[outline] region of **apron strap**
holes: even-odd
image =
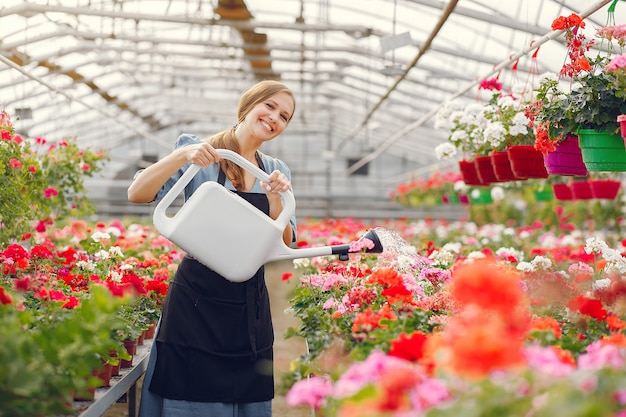
[[[225,174],[221,168],[219,170],[217,182],[221,185],[224,186],[226,177]],[[255,153],[255,157],[260,169],[266,172],[262,159],[258,151]]]

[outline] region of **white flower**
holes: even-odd
[[[108,275],[108,279],[109,277],[113,282],[120,283],[122,279],[122,274],[119,273],[115,271],[110,271]]]
[[[468,259],[481,259],[486,257],[486,256],[483,252],[477,251],[471,251],[467,256]]]
[[[104,239],[110,239],[111,237],[108,233],[97,231],[91,235],[91,239],[95,242],[99,242]]]
[[[108,251],[104,250],[100,250],[94,254],[97,258],[102,259],[109,259],[110,257],[110,255]]]
[[[439,266],[444,267],[451,265],[455,258],[453,253],[443,249],[439,250],[435,250],[430,254],[429,259],[433,260],[432,266],[435,267]]]
[[[498,186],[494,186],[491,190],[491,195],[492,199],[496,201],[500,201],[504,199],[505,197],[505,193],[502,187]]]
[[[535,267],[532,263],[528,262],[519,262],[516,268],[516,269],[521,271],[524,272],[533,272],[535,271]]]
[[[460,180],[455,182],[453,187],[455,192],[466,192],[468,188],[464,181]]]
[[[545,270],[551,267],[552,265],[552,261],[548,258],[541,256],[537,256],[530,262],[537,268],[535,269],[540,269]]]
[[[438,160],[448,160],[453,159],[457,153],[457,149],[452,143],[446,142],[436,146],[435,151],[436,156]]]
[[[95,268],[95,266],[93,262],[89,261],[86,261],[80,260],[76,262],[76,265],[81,269],[87,271],[93,271]]]
[[[120,267],[121,270],[130,270],[134,269],[134,266],[130,264],[122,264]]]
[[[591,237],[586,239],[586,243],[584,249],[587,254],[598,253],[602,253],[606,249],[608,249],[608,246],[606,242],[596,237]]]
[[[600,289],[607,288],[610,286],[611,282],[610,278],[606,278],[602,279],[599,279],[593,282],[592,287],[595,290]]]
[[[493,122],[486,127],[484,131],[484,141],[490,143],[493,147],[497,147],[501,144],[505,142],[507,133],[506,129],[501,122]]]
[[[113,246],[109,248],[109,253],[113,256],[123,257],[124,256],[122,252],[120,247],[116,246]]]
[[[460,242],[448,242],[443,245],[442,249],[443,249],[450,252],[458,254],[461,251],[462,245]]]

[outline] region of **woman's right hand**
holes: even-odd
[[[198,144],[190,145],[180,149],[185,152],[185,154],[187,161],[200,166],[200,167],[204,168],[212,164],[220,161],[221,159],[216,149],[207,142],[202,142],[204,143]]]
[[[221,159],[216,149],[211,146],[207,141],[201,143],[188,145],[179,148],[167,156],[146,168],[133,180],[128,190],[128,200],[134,203],[147,203],[153,201],[159,190],[168,179],[186,163],[190,162],[204,168]]]

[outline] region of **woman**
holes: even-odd
[[[143,384],[139,416],[144,417],[232,416],[245,417],[271,417],[271,401],[274,396],[273,361],[273,343],[274,337],[263,267],[248,281],[234,284],[190,257],[185,257],[179,266],[170,286]],[[238,110],[238,123],[233,127],[204,140],[191,135],[180,135],[171,154],[138,173],[128,190],[129,202],[145,203],[161,199],[192,163],[203,167],[185,188],[185,200],[205,181],[216,181],[239,195],[275,220],[284,207],[280,193],[290,189],[290,170],[284,162],[261,153],[259,149],[262,144],[275,138],[283,132],[294,113],[295,101],[292,92],[283,84],[276,81],[262,81],[241,95]],[[232,162],[220,158],[216,150],[221,148],[236,152],[269,174],[269,180],[266,184]],[[289,246],[295,241],[295,217],[283,232],[283,240]],[[229,219],[236,228],[236,219]]]

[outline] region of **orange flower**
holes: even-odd
[[[626,322],[622,321],[618,316],[611,315],[609,316],[608,316],[606,320],[607,324],[607,327],[611,330],[617,331],[626,328]]]
[[[519,272],[510,266],[493,260],[479,260],[461,266],[453,271],[452,278],[451,295],[462,307],[471,304],[477,304],[481,309],[494,310],[506,316],[513,308],[525,304],[525,295],[522,289]]]
[[[511,327],[504,317],[493,313],[489,314],[475,306],[470,306],[451,319],[442,333],[442,350],[447,353],[439,358],[435,357],[435,361],[444,360],[436,364],[461,375],[472,378],[481,378],[496,370],[510,369],[522,365],[524,361],[522,353],[523,335],[511,331]]]
[[[388,305],[384,305],[380,310],[375,312],[370,307],[356,316],[353,322],[352,331],[353,332],[363,331],[368,332],[376,328],[386,328],[387,326],[379,323],[381,320],[386,319],[393,320],[397,319],[397,316],[393,310]]]
[[[532,330],[537,330],[542,331],[547,330],[551,330],[556,338],[559,339],[562,334],[562,330],[557,320],[552,317],[547,316],[545,317],[534,317],[532,320]]]

